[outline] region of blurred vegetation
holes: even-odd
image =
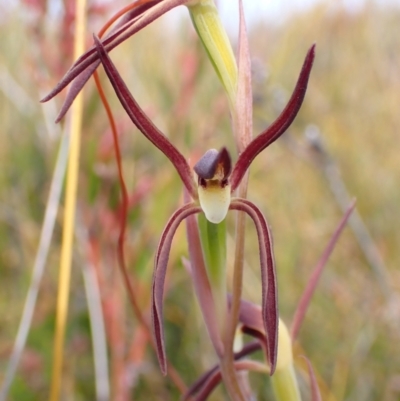
[[[400,8],[382,7],[370,2],[357,13],[349,13],[340,6],[324,5],[291,17],[278,27],[260,23],[249,27],[251,53],[254,59],[254,123],[256,135],[274,119],[291,92],[307,49],[313,42],[317,42],[317,55],[304,105],[289,133],[257,158],[251,169],[249,196],[264,211],[273,230],[278,274],[281,315],[288,325],[313,268],[342,215],[322,171],[315,162],[304,133],[309,123],[318,126],[327,149],[339,168],[342,177],[385,262],[392,298],[384,295],[351,230],[347,229],[330,259],[306,317],[295,352],[308,355],[319,377],[324,400],[400,400],[400,300],[400,251],[400,188],[399,139],[400,69]],[[63,97],[42,106],[37,102],[61,77],[71,63],[68,45],[71,31],[65,14],[50,18],[47,10],[29,1],[8,7],[1,5],[0,80],[1,122],[0,183],[0,384],[6,368],[27,292],[60,136],[58,128],[51,125]],[[115,244],[118,232],[115,214],[118,207],[118,183],[108,122],[91,80],[87,86],[79,190],[79,224],[89,232],[89,243],[77,243],[74,261],[63,386],[64,399],[93,400],[95,396],[90,327],[81,265],[88,263],[88,247],[102,279],[100,284],[107,330],[113,392],[132,393],[137,400],[177,400],[178,392],[169,380],[162,377],[154,354],[137,326],[126,297],[115,259]],[[170,30],[171,19],[163,18],[110,53],[120,72],[144,109],[185,155],[195,160],[210,147],[225,145],[234,151],[226,97],[188,19]],[[149,311],[153,254],[165,223],[181,201],[182,186],[169,162],[134,129],[109,87],[105,84],[120,130],[125,177],[130,193],[135,197],[130,213],[126,247],[127,263],[136,283],[143,309]],[[167,355],[188,385],[216,361],[181,257],[187,255],[184,229],[180,228],[172,249],[165,304]],[[61,220],[59,216],[30,334],[9,400],[42,400],[47,398],[50,380],[59,256]],[[253,229],[249,223],[244,295],[255,303],[261,300],[257,243]],[[90,9],[89,32],[95,31],[123,2]],[[255,389],[264,389],[268,395],[268,378],[256,375],[250,377]],[[303,362],[298,358],[299,375],[307,398],[307,379]],[[211,399],[221,399],[221,389]],[[233,214],[227,220],[233,229]]]

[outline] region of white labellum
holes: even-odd
[[[206,182],[208,186],[204,187],[199,184],[198,191],[200,205],[208,221],[217,224],[223,221],[226,216],[229,209],[231,197],[231,190],[230,185],[226,185],[222,188],[219,180],[211,180]]]

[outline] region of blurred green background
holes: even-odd
[[[350,197],[357,197],[357,209],[382,260],[375,271],[352,230],[347,227],[327,265],[304,322],[295,351],[308,356],[318,375],[324,400],[396,401],[400,399],[400,271],[400,229],[400,140],[400,5],[380,6],[371,0],[356,12],[350,12],[340,3],[326,2],[287,18],[279,23],[248,22],[253,69],[255,136],[274,120],[291,93],[308,47],[316,41],[317,54],[305,102],[289,132],[257,158],[250,171],[249,198],[263,210],[273,230],[278,275],[281,316],[289,326],[296,306],[314,267],[342,215],[330,185],[345,185]],[[7,5],[1,2],[0,83],[1,120],[0,173],[0,385],[12,348],[29,284],[63,124],[56,126],[53,122],[65,94],[42,106],[38,100],[55,85],[72,62],[73,9],[69,1],[64,12],[54,12],[46,2],[28,1]],[[115,400],[178,400],[176,387],[162,377],[154,355],[133,317],[117,268],[114,248],[119,229],[114,217],[118,206],[118,182],[108,121],[91,80],[85,89],[85,109],[78,196],[79,226],[89,233],[89,240],[78,239],[74,259],[62,399],[90,400],[95,398],[91,333],[81,266],[94,261],[104,280],[99,284],[106,316],[110,376]],[[227,99],[187,17],[182,20],[164,17],[132,38],[110,54],[142,107],[185,155],[195,160],[210,148],[225,145],[234,153]],[[171,164],[133,128],[107,83],[105,85],[120,131],[125,177],[133,198],[126,244],[127,263],[137,285],[143,310],[148,312],[154,251],[165,223],[181,201],[182,186]],[[167,355],[188,385],[216,361],[181,258],[187,255],[184,229],[180,228],[172,249],[165,303]],[[54,326],[62,219],[61,206],[28,342],[10,394],[9,400],[42,400],[47,398],[51,376]],[[257,243],[253,226],[248,224],[244,297],[258,303],[261,299]],[[89,9],[87,46],[91,45],[91,32],[98,30],[110,15],[127,3],[117,0],[111,4],[91,2]],[[249,376],[259,400],[271,399],[266,376]],[[327,154],[319,154],[305,134],[317,132]],[[301,385],[307,398],[307,378],[302,360],[297,358]],[[227,218],[230,229],[229,249],[233,250],[234,214]],[[223,391],[218,391],[211,399],[222,399]]]

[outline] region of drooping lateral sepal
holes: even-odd
[[[163,324],[163,298],[165,277],[173,238],[178,227],[183,220],[192,214],[199,213],[202,209],[193,203],[189,203],[178,209],[170,218],[162,234],[156,253],[153,278],[152,291],[152,304],[151,308],[152,314],[152,326],[154,338],[156,343],[157,355],[163,374],[166,374],[167,367],[166,360]]]
[[[191,196],[196,200],[197,194],[191,170],[185,158],[165,136],[158,129],[140,107],[130,92],[111,60],[103,45],[95,35],[94,38],[100,58],[109,79],[122,105],[130,118],[135,125],[144,135],[151,142],[167,156],[176,169],[183,183]]]
[[[313,45],[308,52],[294,90],[288,103],[277,119],[264,131],[252,140],[250,143],[239,156],[231,175],[231,187],[232,191],[236,190],[249,167],[257,155],[282,135],[289,127],[297,115],[304,99],[315,54],[315,45]]]
[[[230,209],[242,211],[246,213],[254,222],[258,237],[261,275],[262,297],[262,318],[267,340],[268,354],[268,361],[271,369],[270,374],[274,373],[277,361],[278,331],[278,300],[276,280],[275,262],[273,253],[272,238],[268,225],[261,211],[251,202],[246,199],[237,198],[231,201]]]

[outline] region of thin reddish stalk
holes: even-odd
[[[320,391],[318,385],[317,378],[316,378],[314,370],[310,361],[304,356],[301,357],[306,361],[310,378],[311,396],[311,401],[322,401],[322,399]]]
[[[120,282],[117,275],[113,274],[112,281],[111,306],[111,336],[110,340],[111,360],[112,369],[111,370],[111,375],[112,391],[115,397],[115,400],[122,401],[128,401],[128,388],[124,379],[125,375],[125,338],[126,334],[124,328],[124,324],[125,320],[124,315],[124,303],[122,299],[120,288]]]
[[[293,342],[296,339],[311,299],[327,261],[333,251],[338,240],[342,232],[345,227],[350,216],[355,207],[356,200],[354,199],[345,213],[330,240],[314,270],[309,280],[306,288],[302,295],[295,312],[291,329],[291,336]]]
[[[118,244],[117,251],[118,261],[125,283],[136,317],[142,325],[146,325],[146,323],[135,296],[133,287],[130,280],[125,263],[124,250],[124,242],[126,230],[126,225],[128,209],[128,194],[123,176],[121,154],[118,137],[117,128],[112,113],[111,109],[107,100],[98,75],[97,71],[94,71],[94,78],[98,92],[107,114],[113,137],[116,160],[121,191],[120,226],[120,231],[118,239]]]

